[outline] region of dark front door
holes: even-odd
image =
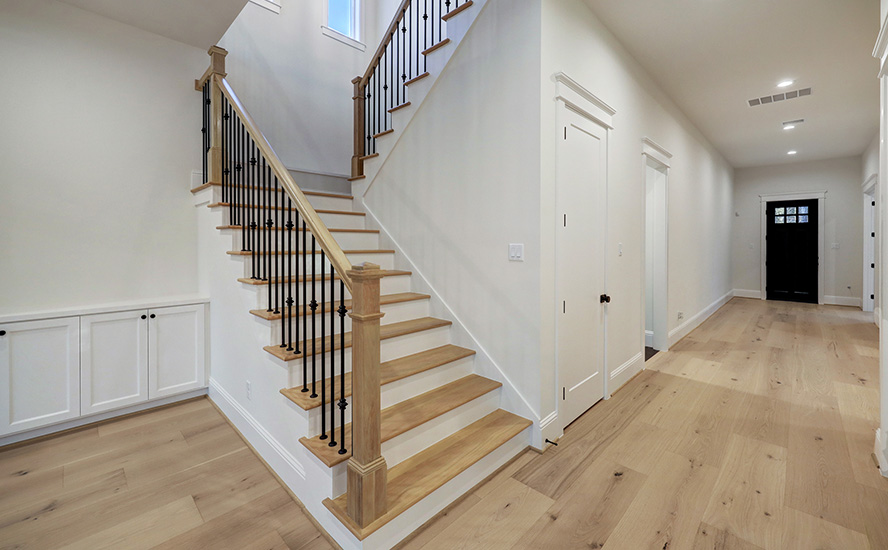
[[[767,299],[814,303],[818,303],[818,199],[807,200],[768,202],[766,210],[767,220],[766,225],[767,253],[766,257],[767,277],[766,287]]]

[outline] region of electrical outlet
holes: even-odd
[[[246,382],[246,395],[248,400],[251,400],[252,396],[252,388],[251,383],[248,379]]]
[[[678,320],[681,321],[684,319],[684,312],[680,311],[679,311],[677,315]]]

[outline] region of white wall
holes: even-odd
[[[734,217],[734,245],[734,289],[761,290],[761,227],[760,194],[827,191],[825,205],[825,296],[829,297],[860,298],[862,281],[862,223],[861,156],[783,165],[738,169],[735,176],[734,197],[735,209],[739,216]],[[836,243],[840,248],[833,248]]]
[[[3,131],[0,140],[0,233],[3,237],[0,276],[0,315],[118,301],[146,299],[196,292],[197,285],[195,218],[189,192],[192,169],[200,169],[200,96],[192,87],[209,62],[204,51],[60,3],[44,0],[8,0],[0,3],[0,63]]]
[[[871,176],[878,175],[879,157],[879,151],[880,143],[878,134],[876,134],[870,144],[864,152],[862,156],[862,181],[867,181]]]
[[[350,175],[350,164],[353,148],[353,87],[351,80],[366,70],[370,56],[377,46],[374,2],[367,7],[364,27],[369,43],[363,51],[324,35],[321,28],[326,22],[326,3],[321,1],[304,2],[284,1],[279,15],[249,2],[218,44],[229,51],[226,68],[229,81],[285,165],[291,169],[329,174]]]
[[[365,196],[365,204],[417,268],[418,274],[424,276],[530,403],[539,402],[539,304],[536,298],[539,286],[539,88],[533,85],[539,74],[539,2],[533,1],[516,3],[505,0],[490,0],[408,127]],[[525,262],[508,262],[508,243],[525,243]]]
[[[542,193],[540,205],[543,274],[541,287],[543,392],[542,409],[543,417],[555,409],[557,392],[554,369],[554,273],[546,267],[554,265],[554,198],[547,182],[553,181],[557,134],[554,73],[564,72],[616,110],[609,138],[607,292],[614,300],[608,306],[608,367],[611,372],[637,356],[643,349],[644,309],[644,173],[641,159],[642,137],[649,137],[673,153],[669,178],[669,279],[668,308],[670,334],[681,328],[677,316],[680,310],[688,322],[731,291],[730,218],[732,207],[732,168],[648,76],[582,0],[543,0],[542,19],[541,121],[542,147]],[[623,244],[623,256],[618,255],[619,242]]]

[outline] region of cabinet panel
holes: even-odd
[[[205,309],[203,305],[190,305],[150,310],[149,347],[149,398],[158,398],[206,386],[205,339]]]
[[[148,399],[148,385],[147,352],[149,324],[146,310],[83,316],[81,320],[81,346],[82,358],[81,381],[81,414],[96,413],[141,402]]]
[[[35,428],[74,418],[80,415],[80,382],[79,317],[12,323],[0,325],[0,332],[5,332],[0,338],[0,416],[0,434],[7,434]]]

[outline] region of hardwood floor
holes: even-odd
[[[285,549],[316,550],[333,548],[297,504],[208,400],[201,399],[0,452],[0,548],[90,549],[108,548],[123,549],[159,548],[172,549]]]
[[[878,331],[868,315],[854,309],[735,299],[667,353],[659,353],[646,363],[647,369],[608,400],[599,403],[569,427],[559,444],[541,455],[528,451],[402,544],[402,549],[586,549],[625,550],[888,549],[888,480],[879,475],[871,456],[878,413]],[[0,452],[0,548],[332,549],[302,510],[207,400],[198,400]]]
[[[559,444],[540,456],[530,450],[403,543],[400,549],[586,549],[625,550],[888,549],[888,480],[879,475],[871,456],[878,415],[878,332],[869,315],[850,308],[734,299],[668,352],[657,354],[646,363],[647,369],[607,401],[600,402],[569,427]]]

